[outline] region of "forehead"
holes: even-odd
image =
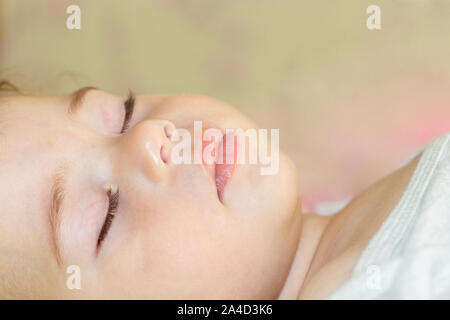
[[[67,125],[68,118],[65,106],[66,97],[40,97],[15,96],[0,99],[0,135],[2,135],[0,149],[0,157],[20,155],[38,150],[44,151],[49,148],[59,135],[54,131],[62,128]]]
[[[33,235],[44,236],[45,210],[45,200],[50,191],[50,178],[55,165],[55,146],[59,139],[50,139],[57,128],[51,123],[58,119],[56,99],[47,99],[27,97],[9,97],[1,101],[0,112],[0,201],[1,205],[0,216],[0,227],[5,230],[14,231],[10,239],[19,238],[19,243],[23,243],[24,239],[31,239]],[[36,226],[43,226],[37,229]]]
[[[54,112],[62,117],[67,110],[66,106],[69,100],[68,96],[52,96],[46,97],[24,96],[11,96],[9,97],[4,97],[0,98],[0,120],[2,125],[6,125],[9,122],[23,120],[21,121],[33,120],[37,122],[41,122],[47,119],[48,114]]]

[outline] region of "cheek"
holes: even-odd
[[[147,211],[131,211],[130,214],[136,217],[128,238],[114,254],[114,263],[108,264],[117,278],[118,273],[121,279],[126,279],[135,292],[143,292],[147,297],[162,298],[186,298],[231,297],[230,293],[238,288],[241,293],[255,279],[248,279],[248,275],[254,273],[256,261],[262,262],[262,255],[268,255],[259,244],[259,236],[254,227],[242,224],[242,220],[226,210],[207,211],[194,202],[174,204],[174,201],[166,202],[161,198],[146,207]],[[259,270],[257,277],[261,276]]]
[[[144,269],[154,275],[158,274],[159,278],[171,282],[175,279],[181,283],[187,283],[195,281],[209,288],[211,283],[228,279],[229,275],[240,271],[243,265],[249,265],[250,261],[245,260],[252,255],[249,250],[242,245],[250,235],[245,233],[238,222],[218,212],[204,212],[198,209],[186,207],[182,212],[173,212],[167,213],[165,218],[156,218],[147,226],[148,232],[144,234],[146,245],[142,248],[146,252]]]
[[[296,208],[299,197],[297,171],[291,162],[284,156],[280,154],[280,165],[278,173],[274,175],[261,175],[260,169],[260,165],[246,165],[237,168],[235,175],[230,181],[225,192],[224,202],[228,204],[233,211],[239,214],[246,219],[252,219],[257,223],[279,224],[291,219],[296,213]]]

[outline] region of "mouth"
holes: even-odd
[[[227,184],[234,172],[236,166],[237,152],[236,141],[236,137],[232,135],[225,134],[219,144],[215,167],[215,180],[217,191],[218,196],[220,201],[223,202],[223,195]],[[235,140],[231,143],[226,142],[231,140]],[[230,146],[227,145],[230,144]]]
[[[217,193],[219,199],[223,204],[223,198],[226,186],[233,174],[236,166],[236,161],[237,157],[236,152],[237,149],[236,144],[236,137],[230,134],[224,134],[218,144],[214,146],[214,150],[213,152],[215,157],[214,162],[215,163],[209,164],[204,163],[205,167],[209,174],[213,179],[216,187]],[[209,146],[212,142],[203,142],[203,151]],[[229,142],[234,138],[234,143]],[[230,146],[226,145],[230,143]]]

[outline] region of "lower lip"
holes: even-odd
[[[236,137],[232,135],[225,134],[222,139],[218,146],[218,151],[216,159],[215,172],[215,182],[219,199],[223,203],[223,197],[226,185],[232,176],[234,172],[236,165],[237,154]],[[232,153],[234,155],[232,163],[226,163],[232,161],[227,161],[227,154],[230,156]],[[227,140],[231,139],[235,139],[233,144],[227,148]]]

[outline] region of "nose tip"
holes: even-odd
[[[127,153],[129,158],[126,162],[135,170],[138,169],[151,180],[156,181],[161,181],[166,175],[169,170],[170,158],[170,153],[172,149],[172,144],[171,137],[175,131],[175,125],[169,121],[165,120],[144,120],[137,124],[125,134],[126,148],[132,148]]]

